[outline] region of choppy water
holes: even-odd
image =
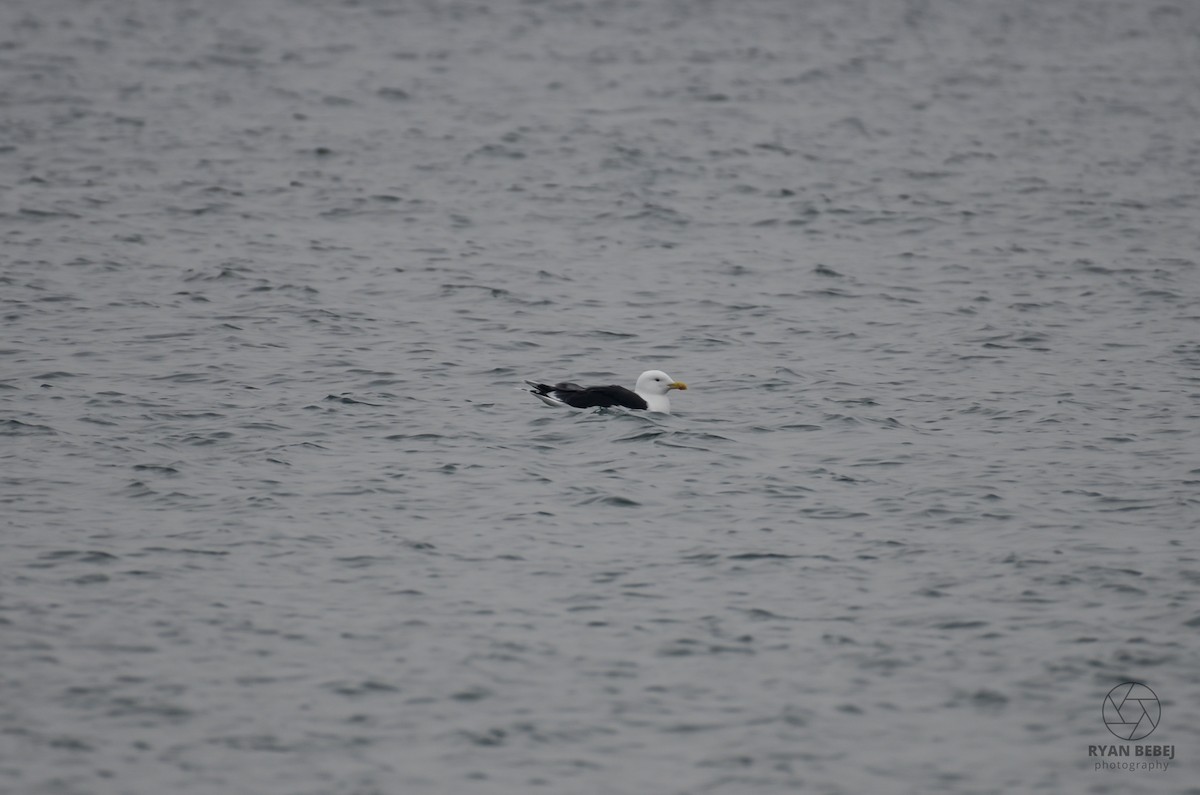
[[[1,420],[0,791],[16,793],[360,793],[1195,792],[1200,736],[1199,414],[1200,6],[1181,2],[634,2],[611,3],[195,2],[11,0],[0,7]],[[1103,694],[1126,679],[1147,683],[1162,701],[1162,724],[1144,743],[1174,744],[1177,756],[1166,772],[1097,772],[1088,744],[1116,743],[1100,717]],[[553,411],[517,389],[523,378],[628,384],[649,366],[690,382],[670,416]]]

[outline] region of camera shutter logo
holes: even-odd
[[[1113,688],[1106,696],[1103,703],[1103,719],[1110,732],[1122,740],[1131,741],[1143,739],[1152,733],[1158,725],[1161,715],[1161,705],[1155,693],[1144,684],[1133,682],[1125,682]]]

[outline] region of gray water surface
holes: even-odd
[[[821,793],[1200,792],[1200,425],[1200,5],[1180,2],[516,2],[12,0],[0,6],[0,379],[0,792],[23,793]],[[670,415],[552,410],[520,390],[522,379],[626,384],[653,366],[689,383]],[[1100,708],[1106,692],[1126,680],[1146,683],[1162,702],[1154,735],[1129,745],[1108,733]],[[1097,770],[1088,745],[1175,747],[1167,770]]]

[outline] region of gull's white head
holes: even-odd
[[[687,384],[675,380],[661,370],[651,370],[642,373],[637,380],[634,391],[647,402],[649,411],[669,413],[670,405],[667,395],[670,390],[687,390]]]

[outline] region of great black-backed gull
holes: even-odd
[[[532,388],[531,393],[548,405],[556,407],[568,406],[581,409],[618,406],[630,409],[666,413],[670,413],[670,402],[667,395],[670,390],[687,390],[687,384],[675,380],[661,370],[649,370],[640,375],[632,391],[620,385],[582,387],[572,382],[562,382],[552,386],[530,381],[525,382]]]

